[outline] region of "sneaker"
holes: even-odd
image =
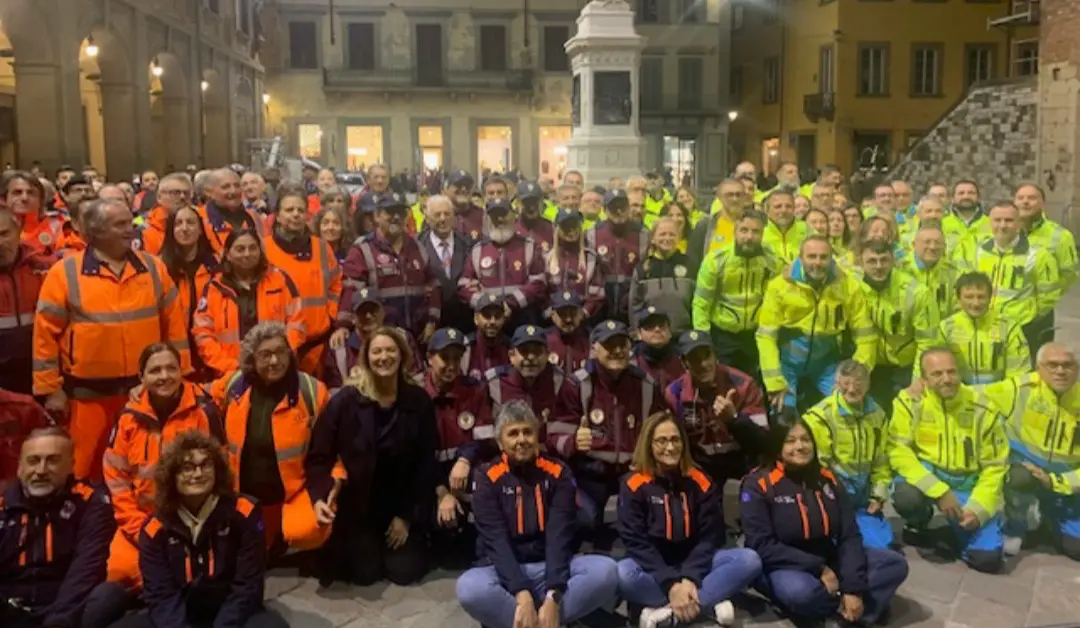
[[[714,606],[714,614],[716,622],[719,626],[732,626],[735,622],[735,609],[733,604],[730,600],[726,600],[719,603]]]
[[[638,624],[639,628],[671,628],[675,623],[675,619],[673,611],[670,607],[664,607],[660,608],[644,608],[641,612]]]
[[[1019,536],[1006,536],[1004,538],[1004,554],[1011,557],[1019,554],[1021,550],[1023,542],[1023,538]]]

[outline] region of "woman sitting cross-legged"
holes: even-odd
[[[620,487],[617,525],[628,554],[618,565],[620,597],[626,600],[634,611],[641,609],[639,627],[650,628],[670,622],[691,623],[701,616],[724,626],[734,623],[734,609],[730,598],[756,580],[761,575],[761,561],[754,551],[740,548],[720,549],[725,538],[722,508],[722,486],[717,485],[693,463],[684,426],[668,413],[655,413],[645,422],[635,448],[632,471],[624,477]]]
[[[571,623],[599,609],[612,610],[616,604],[617,574],[614,560],[600,555],[573,555],[576,530],[575,488],[568,465],[539,455],[539,422],[528,403],[519,399],[500,406],[495,415],[496,436],[503,457],[475,470],[472,503],[482,562],[489,565],[468,570],[457,580],[457,599],[468,614],[488,628],[510,628],[520,626],[554,628]]]
[[[846,491],[832,472],[820,466],[812,433],[803,420],[788,411],[769,429],[767,453],[771,463],[745,477],[741,488],[740,513],[747,547],[756,551],[762,560],[764,574],[758,587],[785,610],[799,618],[824,619],[839,613],[845,625],[872,625],[885,613],[894,594],[909,572],[905,556],[890,550],[865,548],[855,518],[855,512]]]
[[[281,617],[263,606],[266,554],[261,510],[253,501],[234,492],[232,474],[219,441],[201,432],[191,431],[179,437],[166,449],[155,472],[157,509],[143,526],[139,541],[139,560],[143,581],[143,597],[148,610],[127,617],[113,624],[114,628],[232,627],[239,628],[284,628],[289,624]]]

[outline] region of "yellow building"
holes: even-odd
[[[835,162],[846,172],[865,166],[888,166],[956,104],[974,82],[1038,73],[1037,3],[1017,0],[1010,3],[931,0],[734,0],[732,20],[732,94],[740,112],[732,130],[732,152],[772,173],[781,160],[795,160],[804,171]]]

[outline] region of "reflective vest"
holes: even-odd
[[[762,243],[764,247],[786,263],[793,263],[798,257],[802,243],[809,233],[809,228],[806,223],[798,220],[792,223],[786,231],[782,232],[778,226],[770,220],[764,229]]]
[[[957,311],[959,306],[956,296],[954,287],[957,279],[962,273],[960,267],[952,261],[944,257],[932,266],[926,267],[913,252],[897,267],[916,279],[918,283],[929,290],[937,304],[939,317],[943,319]]]
[[[1061,284],[1056,261],[1047,250],[1031,245],[1026,236],[1021,235],[1016,244],[1008,251],[999,250],[992,238],[988,238],[975,247],[968,247],[961,261],[967,265],[970,270],[984,273],[989,277],[994,289],[990,308],[1014,321],[1024,324],[1053,310],[1061,296]]]
[[[1043,217],[1036,221],[1033,226],[1027,233],[1028,238],[1032,245],[1048,252],[1054,257],[1057,263],[1062,295],[1075,282],[1078,276],[1078,256],[1074,237],[1072,233],[1053,221]]]
[[[1030,366],[1030,350],[1022,329],[1022,324],[990,312],[978,320],[974,320],[963,312],[957,312],[939,323],[937,343],[950,348],[957,360],[961,378],[965,384],[974,385],[987,384],[1026,373]],[[917,362],[915,371],[918,376],[920,366]]]
[[[842,478],[845,483],[864,499],[873,499],[884,503],[888,498],[892,475],[886,452],[886,428],[887,418],[884,411],[868,395],[864,402],[864,407],[857,410],[850,407],[839,392],[835,392],[811,408],[803,417],[813,435],[820,464]]]
[[[705,258],[698,272],[692,304],[693,328],[708,333],[713,326],[727,332],[735,333],[757,329],[761,307],[768,282],[781,274],[783,262],[770,251],[748,258],[737,254],[734,246],[710,252]]]
[[[878,291],[864,281],[861,285],[871,317],[877,330],[878,342],[876,364],[881,364],[910,367],[923,351],[935,345],[939,320],[937,305],[930,292],[912,277],[901,271],[893,270],[884,290]]]

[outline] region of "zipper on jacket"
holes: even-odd
[[[673,525],[670,508],[670,501],[669,494],[665,493],[664,500],[665,522],[665,535],[667,540],[673,540],[673,535],[672,531]]]
[[[681,495],[683,515],[684,531],[684,539],[689,540],[691,536],[691,529],[690,516],[688,504],[688,500],[686,492],[682,492]]]
[[[538,525],[541,532],[544,532],[545,528],[545,515],[543,499],[541,489],[539,483],[535,487],[535,503],[537,514]]]
[[[830,536],[830,520],[822,499],[820,490],[815,491],[815,496],[818,504],[822,519],[825,536]]]
[[[523,501],[521,487],[517,486],[515,490],[516,500],[517,526],[519,535],[524,535],[524,520]]]
[[[808,516],[808,512],[803,499],[801,492],[796,495],[797,504],[800,512],[804,535],[804,539],[810,540],[810,526]]]

